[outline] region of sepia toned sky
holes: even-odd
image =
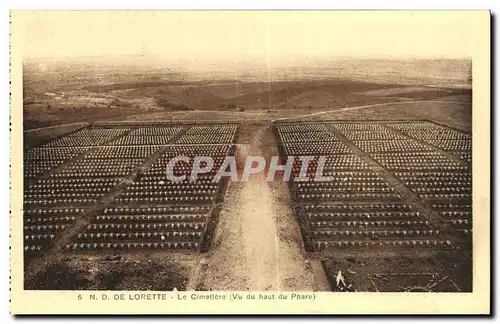
[[[23,53],[26,58],[51,57],[134,55],[158,56],[170,59],[180,59],[202,62],[219,62],[239,60],[257,60],[292,61],[298,57],[323,58],[342,56],[371,57],[435,57],[470,58],[476,31],[473,27],[474,19],[488,12],[389,12],[373,11],[351,12],[298,12],[288,11],[254,12],[243,11],[235,12],[186,11],[182,12],[154,11],[133,12],[129,11],[55,11],[21,12],[12,12],[12,23],[16,32],[21,34]]]

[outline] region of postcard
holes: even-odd
[[[490,11],[53,11],[11,11],[11,314],[490,314]]]

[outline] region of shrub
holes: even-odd
[[[190,110],[190,109],[187,105],[179,103],[173,103],[168,101],[168,100],[161,98],[156,98],[155,100],[157,105],[168,110],[181,111],[186,110]]]

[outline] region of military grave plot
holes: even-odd
[[[454,243],[461,248],[472,252],[472,204],[465,202],[450,202],[446,201],[444,202],[435,202],[431,205],[433,210],[438,213],[446,224],[448,233],[454,238]]]
[[[130,129],[122,128],[85,128],[56,139],[47,143],[42,146],[45,147],[67,147],[90,146],[102,145],[106,142],[124,134],[128,132]]]
[[[26,150],[23,161],[24,167],[24,178],[28,180],[44,174],[57,167],[66,161],[72,158],[82,154],[87,151],[88,147],[59,147],[55,148],[31,148]]]
[[[403,259],[386,258],[385,272],[365,273],[361,267],[358,272],[343,272],[342,280],[347,280],[348,284],[344,286],[338,283],[339,258],[337,253],[342,251],[355,256],[359,252],[393,252],[428,251],[432,253],[454,253],[462,249],[471,250],[472,234],[472,219],[471,198],[472,178],[470,165],[471,159],[471,139],[469,134],[426,121],[408,122],[348,122],[323,124],[289,124],[276,127],[283,155],[327,155],[323,175],[332,177],[327,181],[294,181],[301,170],[299,161],[294,164],[292,181],[290,187],[306,250],[320,253],[325,271],[334,291],[353,291],[355,286],[365,291],[442,291],[455,292],[463,290],[456,283],[457,277],[465,290],[470,290],[469,273],[454,273],[450,278],[449,273],[455,271],[448,264],[439,266],[428,263],[423,259],[415,259],[412,267],[403,265]],[[400,193],[411,191],[416,198],[400,196],[391,186],[401,187]],[[318,157],[314,157],[306,173],[315,174]],[[329,141],[330,135],[325,134],[330,130],[339,137]],[[439,216],[431,222],[428,214],[433,212]],[[401,182],[390,180],[393,176]],[[338,149],[331,150],[332,145]],[[369,263],[377,262],[370,259]]]
[[[108,145],[99,147],[93,150],[83,158],[73,162],[62,170],[54,174],[53,177],[88,177],[92,178],[109,177],[126,177],[145,162],[149,157],[162,148],[162,144],[167,144],[184,128],[180,127],[143,127],[133,129],[127,134],[111,141]]]
[[[431,149],[417,142],[407,139],[402,135],[390,130],[379,124],[363,123],[353,123],[347,124],[339,123],[335,123],[330,125],[336,129],[351,142],[365,152],[370,153],[386,153],[393,152],[397,153],[401,152],[424,151],[429,151]]]
[[[439,152],[431,151],[426,151],[422,152],[410,152],[388,153],[389,154],[381,153],[373,153],[369,155],[386,169],[394,172],[401,171],[405,171],[409,172],[414,171],[424,171],[428,172],[433,171],[439,172],[440,171],[466,171],[468,167]]]
[[[237,127],[234,125],[215,125],[211,126],[193,126],[182,136],[177,140],[176,144],[225,144],[225,143],[229,144],[233,143],[235,138]]]
[[[328,124],[282,124],[275,126],[283,155],[327,155],[323,175],[332,177],[327,181],[292,181],[290,188],[300,222],[306,248],[311,251],[319,251],[343,248],[349,250],[356,247],[428,247],[439,250],[454,249],[458,244],[471,245],[471,211],[466,209],[471,203],[472,179],[470,165],[439,150],[458,155],[470,156],[470,135],[429,122],[339,122]],[[355,145],[397,178],[424,202],[434,203],[445,225],[437,228],[429,223],[411,204],[405,204],[404,198],[376,172],[372,171],[360,158],[349,150],[345,140]],[[315,156],[306,174],[314,175],[319,157]],[[293,172],[295,178],[300,171],[301,162],[295,161]],[[346,139],[334,138],[328,127],[340,133]],[[448,240],[450,232],[453,240]]]
[[[444,263],[425,256],[414,255],[410,257],[401,257],[390,258],[382,257],[372,257],[368,259],[361,257],[331,258],[323,260],[323,269],[327,273],[331,289],[336,292],[347,291],[388,292],[453,292],[470,291],[470,282],[468,278],[449,272],[447,267],[451,261],[447,259]],[[343,268],[343,264],[350,270],[342,271],[342,278],[344,285],[340,281],[337,285],[339,267]],[[370,264],[369,269],[365,269],[365,263]],[[456,261],[452,255],[451,260]]]
[[[398,291],[403,292],[460,292],[462,291],[452,278],[448,277],[436,272],[416,272],[412,273],[404,272],[399,273],[376,273],[370,274],[369,279],[373,286],[373,291],[380,292],[394,292]]]
[[[93,218],[85,230],[77,235],[73,243],[66,247],[72,251],[142,250],[185,251],[206,251],[210,248],[218,216],[217,202],[223,199],[226,182],[212,182],[213,176],[226,156],[234,152],[234,146],[226,143],[232,142],[236,129],[235,125],[192,126],[180,138],[184,138],[189,133],[192,137],[187,145],[181,140],[172,145],[163,146],[162,155],[145,169],[116,197],[114,201]],[[194,182],[190,177],[195,156],[210,156],[215,163],[212,172],[201,174]],[[171,159],[179,156],[189,157],[189,162],[178,161],[170,168],[174,176],[186,176],[182,181],[173,181],[167,178],[167,168]],[[213,134],[229,135],[231,138],[224,137],[214,140]],[[207,144],[204,138],[210,138],[213,143]]]
[[[235,134],[237,130],[237,126],[235,125],[227,124],[229,125],[218,125],[202,126],[198,126],[200,125],[190,127],[186,132],[186,135],[212,134]]]
[[[111,143],[111,145],[118,146],[153,145],[164,145],[169,144],[174,137],[184,129],[181,127],[149,127],[145,128],[141,128],[135,129],[125,136],[119,138]]]
[[[103,146],[96,148],[85,155],[85,158],[91,160],[121,159],[125,160],[132,159],[144,159],[149,157],[162,148],[161,146],[152,146],[146,145],[148,146]]]
[[[375,156],[373,157],[394,170],[395,174],[405,185],[422,199],[433,206],[445,223],[446,230],[460,247],[470,249],[472,248],[472,217],[471,213],[472,195],[472,172],[471,167],[472,139],[470,134],[429,122],[420,122],[416,123],[387,123],[388,127],[399,131],[415,141],[422,141],[457,157],[450,156],[438,151],[433,152],[432,156],[422,152],[413,152],[413,154],[421,154],[424,158],[420,160],[405,156],[403,161],[396,162],[403,157],[390,156],[391,161],[385,156]]]
[[[37,148],[27,149],[24,155],[24,175],[25,181],[24,188],[24,243],[25,257],[29,259],[48,248],[60,232],[73,224],[76,218],[80,216],[88,206],[94,204],[118,184],[119,178],[101,178],[99,172],[93,172],[93,168],[85,164],[81,164],[79,160],[87,152],[100,144],[122,135],[129,130],[120,128],[116,129],[91,128],[79,130],[64,137],[60,137]],[[105,169],[101,164],[98,169]]]
[[[76,145],[74,146],[61,146],[34,148],[27,151],[25,155],[25,162],[29,171],[24,175],[33,179],[25,184],[24,201],[25,210],[24,215],[24,237],[26,254],[33,254],[44,250],[51,245],[59,232],[72,225],[77,217],[81,217],[82,213],[86,212],[111,192],[153,154],[161,148],[160,146],[112,146],[113,139],[123,136],[130,129],[116,128],[92,128],[81,130],[52,141],[60,145]],[[34,168],[40,168],[54,165],[59,168],[34,172]],[[80,146],[81,143],[90,144],[105,143],[105,146]],[[38,174],[44,175],[43,177],[33,178]]]
[[[48,248],[54,241],[57,235],[68,227],[73,225],[77,217],[81,217],[79,216],[86,211],[82,208],[74,207],[55,207],[51,208],[41,207],[29,207],[24,210],[24,252],[25,260],[29,260]]]
[[[140,174],[136,180],[125,189],[117,200],[118,203],[129,204],[166,203],[209,203],[215,200],[215,195],[219,187],[219,183],[211,181],[231,148],[231,145],[187,146],[172,145],[167,147],[166,151],[162,155],[148,170]],[[210,172],[200,174],[194,182],[190,179],[195,156],[204,156],[211,157],[214,162],[214,166]],[[172,158],[179,156],[185,156],[190,158],[188,162],[178,161],[172,166],[168,165]],[[183,181],[174,182],[170,179],[167,179],[167,169],[171,170],[173,176],[178,177],[185,177]]]
[[[199,250],[208,224],[211,216],[211,210],[210,205],[179,205],[149,206],[119,206],[105,208],[100,215],[96,216],[83,232],[78,234],[73,244],[68,245],[67,249],[73,251],[106,251],[113,250],[119,252],[125,252],[135,250],[163,250],[178,251]]]
[[[373,171],[366,162],[353,152],[323,124],[277,125],[276,129],[281,145],[281,152],[285,155],[317,155],[309,163],[307,173],[309,181],[295,181],[301,170],[301,162],[296,160],[293,169],[290,189],[294,202],[294,208],[298,216],[306,250],[321,252],[363,250],[377,248],[445,248],[449,245],[430,224],[411,205],[404,202],[402,196],[378,173]],[[369,138],[377,142],[381,139],[389,140],[405,138],[377,124],[344,123],[335,125],[339,132],[348,138],[365,140]],[[323,143],[314,141],[315,135],[318,139],[334,137],[335,144],[342,145],[345,149],[333,153],[327,149],[315,149],[329,147]],[[319,156],[323,154],[326,158],[322,175],[330,177],[329,181],[312,181],[317,169]],[[300,138],[290,134],[302,135],[302,141],[290,143],[285,140]]]
[[[469,204],[472,198],[472,177],[471,173],[467,172],[439,171],[431,171],[427,172],[395,172],[395,174],[402,182],[422,199],[436,201],[451,201],[462,202]]]

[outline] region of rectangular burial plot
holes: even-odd
[[[471,164],[472,160],[472,139],[428,139],[424,141],[438,148],[451,153],[455,155],[462,160]]]
[[[346,154],[352,153],[350,149],[336,136],[328,130],[325,125],[319,124],[300,124],[296,125],[276,125],[276,132],[280,145],[280,151],[283,156],[300,156]]]
[[[439,215],[444,223],[443,233],[449,236],[457,246],[468,250],[472,250],[472,174],[469,172],[438,171],[428,172],[396,172],[395,174],[406,186],[429,204],[431,204],[433,208]]]
[[[467,152],[471,152],[472,148],[472,140],[470,139],[428,139],[424,141],[436,147],[446,151],[455,152],[455,151],[462,152],[462,151]]]
[[[183,130],[183,127],[175,126],[170,127],[164,126],[166,127],[142,127],[134,129],[129,133],[129,136],[164,136],[168,137],[168,136],[177,134],[178,133]]]
[[[210,134],[206,134],[186,135],[181,136],[175,144],[216,144],[229,143],[233,143],[234,138],[234,134],[223,134],[214,133]]]
[[[211,126],[193,126],[183,135],[176,141],[176,144],[229,144],[234,143],[237,129],[237,125],[213,125]]]
[[[212,133],[219,134],[235,134],[237,130],[237,126],[235,125],[212,125],[210,126],[193,126],[189,129],[187,130],[186,135],[191,135],[208,134]]]
[[[103,251],[112,250],[123,252],[134,250],[156,250],[185,251],[191,250],[195,251],[200,249],[200,245],[211,216],[211,205],[197,205],[175,204],[177,205],[134,206],[118,206],[105,208],[99,215],[94,217],[91,222],[83,232],[78,234],[73,243],[66,247],[72,251]]]
[[[337,138],[330,142],[315,141],[315,138],[327,138],[323,135],[316,136],[330,131],[323,125],[306,125],[315,131],[303,137],[301,143],[287,143],[287,134],[277,126],[279,136],[282,141],[282,154],[287,155],[317,155],[309,163],[306,174],[312,179],[318,166],[318,155],[326,156],[326,161],[322,174],[331,178],[326,181],[294,181],[301,169],[301,162],[295,161],[290,189],[295,206],[295,211],[298,216],[306,250],[326,252],[345,250],[358,250],[378,248],[386,249],[395,248],[419,248],[423,247],[438,248],[446,247],[446,243],[424,218],[409,205],[399,202],[403,197],[390,186],[382,176],[372,171],[364,161],[350,151],[344,143]],[[331,124],[342,133],[352,138],[371,138],[368,136],[362,137],[362,132],[378,134],[373,138],[402,138],[381,125],[366,123]],[[365,141],[376,146],[391,141]],[[296,130],[290,124],[286,130]],[[342,149],[330,149],[333,145]]]
[[[93,150],[84,156],[87,159],[128,159],[147,158],[152,155],[157,151],[161,149],[161,146],[135,146],[131,147],[121,146],[102,146]]]
[[[370,156],[387,170],[392,171],[455,171],[459,172],[467,170],[467,167],[455,161],[449,157],[439,152],[431,151],[427,151],[425,152],[410,152],[388,153],[371,153]]]
[[[430,122],[407,122],[403,123],[386,123],[386,126],[401,132],[406,135],[415,139],[421,140],[432,139],[471,139],[470,134],[463,132]]]
[[[26,186],[24,194],[24,206],[74,206],[94,204],[107,193],[115,187],[121,180],[120,178],[91,178],[87,177],[79,178],[73,178],[41,179],[33,183]]]
[[[427,255],[409,254],[401,254],[397,257],[387,257],[374,250],[372,256],[356,254],[341,258],[335,257],[324,259],[322,263],[332,291],[336,292],[347,291],[382,292],[453,292],[470,291],[470,275],[462,264],[456,271],[450,271],[449,264],[436,262],[440,259],[459,265],[461,260],[457,260],[457,254],[449,251],[432,253]],[[336,283],[340,271],[343,282]]]
[[[291,191],[296,200],[301,201],[325,201],[366,200],[370,201],[377,200],[397,200],[402,199],[401,195],[394,190],[382,177],[371,171],[359,172],[334,172],[327,172],[329,179],[328,181],[294,181],[291,187]]]
[[[346,154],[352,153],[350,149],[346,145],[340,141],[332,141],[328,142],[311,142],[289,143],[286,142],[282,144],[282,152],[287,156],[305,156],[314,155],[319,156],[323,155]]]
[[[456,155],[463,160],[470,163],[471,162],[472,142],[472,138],[471,134],[446,127],[446,126],[436,124],[428,122],[422,123],[388,123],[387,126],[393,129],[395,129],[412,138],[425,142],[445,151],[447,151]]]
[[[149,145],[165,145],[170,143],[174,139],[176,135],[180,133],[184,129],[181,127],[142,127],[140,128],[134,129],[127,135],[119,138],[111,143],[109,145],[120,146]]]
[[[346,132],[354,131],[375,132],[387,132],[387,130],[384,126],[379,124],[380,123],[372,122],[344,122],[340,123],[333,123],[330,125],[341,132],[341,133]]]
[[[404,139],[404,137],[398,133],[384,127],[382,125],[370,123],[335,123],[330,125],[339,131],[343,135],[348,139],[352,141],[382,140],[399,139]]]
[[[423,199],[430,200],[463,200],[469,203],[472,199],[472,174],[468,172],[438,171],[425,171],[423,172],[396,172],[395,174],[407,187],[418,195]]]
[[[218,216],[217,202],[223,199],[226,183],[222,182],[213,182],[212,179],[226,155],[233,154],[234,146],[225,145],[168,145],[164,153],[147,170],[140,173],[133,183],[126,187],[110,206],[92,220],[85,231],[79,234],[75,242],[67,248],[74,251],[131,250],[198,251],[206,252],[210,248]],[[216,164],[211,172],[199,176],[195,182],[190,179],[192,160],[196,156],[211,156]],[[177,156],[192,157],[189,163],[176,163],[172,171],[175,176],[186,176],[183,181],[172,182],[166,175],[168,161]]]
[[[400,135],[389,130],[383,130],[381,131],[340,131],[346,138],[352,141],[361,141],[384,140],[393,140],[397,139],[400,140],[405,138]]]
[[[373,123],[338,123],[330,125],[335,128],[344,136],[355,145],[363,151],[367,153],[382,152],[380,153],[397,152],[426,151],[430,149],[420,143],[407,139],[402,135],[397,132],[383,126],[384,125]]]
[[[426,152],[419,150],[415,152],[404,152],[396,154],[385,154],[375,153],[370,155],[386,169],[394,172],[395,176],[408,188],[428,204],[441,207],[438,211],[444,223],[443,234],[452,238],[455,244],[467,248],[471,248],[472,240],[472,220],[470,212],[466,207],[451,207],[455,206],[470,206],[472,202],[472,175],[470,167],[467,163],[461,163],[442,153],[437,151]],[[412,123],[387,123],[387,127],[397,130],[412,138],[416,141],[422,141],[442,150],[455,154],[463,160],[470,162],[471,158],[472,140],[469,134],[440,125],[429,122],[416,122]]]
[[[279,124],[275,126],[278,133],[278,134],[291,133],[317,133],[315,132],[327,133],[329,132],[328,128],[325,125],[321,124]]]
[[[184,146],[174,145],[169,147],[162,155],[147,171],[140,174],[135,181],[124,190],[120,196],[116,199],[117,203],[129,204],[160,203],[166,204],[173,203],[211,203],[216,200],[216,195],[219,189],[219,183],[211,181],[226,156],[232,149],[232,145],[189,146]],[[194,156],[210,156],[214,161],[214,168],[208,173],[203,173],[195,182],[190,179],[193,163]],[[176,163],[172,171],[173,175],[177,177],[181,176],[185,176],[184,181],[173,182],[167,178],[167,166],[170,160],[178,156],[183,156],[192,157],[188,163],[180,161]]]
[[[437,212],[447,225],[446,228],[447,233],[453,238],[454,243],[462,249],[472,251],[472,242],[473,236],[472,232],[473,226],[472,209],[472,205],[466,201],[467,202],[456,202],[433,203],[432,208]]]
[[[285,143],[309,142],[322,142],[337,141],[339,140],[334,134],[325,132],[311,132],[309,133],[280,133],[281,142]]]
[[[326,176],[330,176],[339,171],[369,171],[368,164],[362,160],[355,154],[338,154],[325,156],[322,175]],[[310,158],[307,163],[307,169],[303,168],[302,162],[297,158],[295,157],[292,172],[292,177],[294,178],[300,176],[301,169],[303,174],[309,178],[313,178],[318,170],[319,162],[319,156],[315,156]]]
[[[47,177],[32,182],[25,185],[24,198],[24,228],[26,257],[31,258],[38,252],[46,250],[57,237],[60,232],[74,223],[76,217],[81,217],[85,210],[92,207],[109,194],[131,173],[152,154],[161,147],[124,147],[124,148],[104,146],[95,148],[82,157],[69,163]],[[29,150],[24,157],[29,161],[50,161],[54,158],[64,161],[83,153],[90,147],[55,147],[53,148],[41,148]]]
[[[323,142],[335,142],[335,145],[341,144],[339,138],[329,131],[325,125],[321,124],[299,124],[295,125],[277,125],[275,130],[280,144],[286,146],[290,150],[296,149],[299,155],[303,151],[301,143],[312,143],[330,145]]]
[[[433,208],[444,220],[445,226],[436,227],[421,213],[426,211],[397,198],[402,198],[377,172],[372,172],[364,162],[358,163],[345,152],[338,150],[333,152],[320,148],[326,144],[312,140],[310,136],[303,136],[307,140],[297,143],[283,143],[283,154],[291,155],[297,152],[307,155],[328,155],[326,174],[334,177],[331,181],[292,182],[290,187],[306,250],[319,252],[333,291],[343,291],[357,289],[364,291],[461,291],[455,283],[461,274],[447,277],[458,263],[454,261],[439,263],[433,255],[454,253],[461,242],[467,247],[466,233],[470,233],[469,215],[463,207],[469,196],[470,167],[427,145],[440,133],[441,149],[468,149],[467,138],[444,127],[428,122],[397,123],[395,128],[388,127],[389,122],[366,122],[346,123],[329,124],[343,135],[345,139],[325,143],[341,143],[345,140],[357,146],[377,162],[388,172],[393,174],[426,203],[436,202]],[[339,289],[335,282],[340,269],[348,285]],[[419,259],[415,256],[421,253],[432,256],[427,259]],[[300,171],[299,165],[294,165],[294,178]],[[346,264],[359,258],[365,258],[358,264]],[[308,168],[308,174],[314,173],[317,164]],[[394,265],[379,268],[379,262]],[[469,265],[468,261],[461,261],[464,269]],[[293,145],[301,144],[300,150],[294,150]],[[408,252],[408,262],[401,261]],[[455,205],[445,203],[458,200]],[[416,133],[418,138],[407,138]],[[392,257],[392,252],[401,257]]]
[[[111,145],[118,146],[125,146],[146,145],[165,145],[169,144],[171,140],[175,137],[175,134],[169,134],[167,135],[130,135],[122,137],[111,143]]]
[[[52,175],[52,177],[57,178],[63,177],[68,178],[91,177],[91,178],[114,177],[124,178],[132,174],[139,167],[158,151],[161,150],[161,146],[126,146],[122,147],[108,146],[102,146],[90,152],[80,159],[75,161]]]
[[[120,180],[116,178],[66,178],[50,179],[41,179],[25,187],[24,196],[24,239],[25,260],[32,258],[38,253],[49,248],[54,241],[63,230],[74,223],[76,217],[80,217],[86,209],[94,204],[117,185]]]
[[[131,173],[140,165],[144,162],[145,158],[117,159],[94,159],[82,158],[84,159],[77,160],[73,162],[57,172],[52,174],[51,177],[56,178],[76,178],[89,177],[93,178],[98,177],[125,177]]]
[[[149,146],[131,147],[117,148],[110,146],[100,147],[79,159],[74,161],[51,175],[52,178],[88,178],[92,179],[109,178],[113,177],[122,179],[130,175],[152,155],[162,148],[159,146]]]
[[[356,140],[352,142],[363,151],[367,153],[373,153],[378,152],[382,153],[397,152],[402,152],[425,151],[430,151],[431,149],[415,141],[409,140],[404,140],[392,139],[390,140],[382,140],[364,141],[360,141]]]
[[[68,227],[73,225],[77,217],[80,217],[84,210],[83,208],[67,207],[59,207],[49,208],[45,207],[31,207],[25,208],[23,212],[24,216],[23,222],[24,246],[24,256],[26,261],[34,257],[51,246],[54,241],[61,231]]]

